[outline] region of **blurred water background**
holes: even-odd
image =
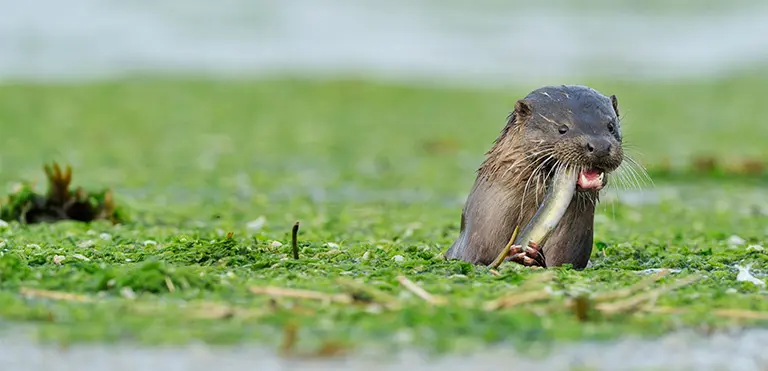
[[[80,80],[134,74],[208,74],[233,77],[285,74],[311,76],[365,76],[416,82],[476,84],[503,83],[543,83],[580,75],[626,78],[697,78],[764,66],[768,58],[768,2],[756,0],[714,1],[549,0],[537,2],[489,0],[467,1],[450,0],[392,1],[320,0],[224,0],[217,2],[182,0],[69,0],[23,0],[0,4],[0,77],[4,80]]]

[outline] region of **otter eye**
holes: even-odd
[[[613,123],[609,123],[608,125],[608,129],[610,133],[614,133],[615,131],[615,127]]]
[[[568,126],[564,125],[561,125],[558,130],[560,134],[565,134],[568,130]]]

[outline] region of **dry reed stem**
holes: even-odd
[[[401,285],[425,301],[433,305],[441,305],[446,303],[446,300],[444,298],[432,295],[422,288],[415,283],[410,280],[406,277],[401,275],[397,278]]]
[[[550,270],[543,270],[542,273],[535,274],[527,280],[521,285],[519,286],[518,290],[523,290],[532,287],[537,284],[549,282],[553,280],[555,276],[554,272]]]
[[[250,309],[212,302],[203,301],[201,302],[194,302],[186,303],[186,305],[177,307],[181,311],[181,315],[193,319],[223,319],[235,317],[242,318],[256,318],[267,314],[267,310],[260,310]],[[129,305],[127,310],[138,314],[149,315],[153,315],[160,312],[168,312],[169,306],[156,303],[140,303],[134,302]]]
[[[91,302],[95,301],[93,298],[83,295],[72,293],[37,289],[27,288],[21,288],[20,293],[28,297],[32,297],[49,299],[66,301],[85,302]]]
[[[171,293],[175,292],[175,287],[170,277],[169,276],[165,276],[165,283],[167,287],[169,292]]]
[[[393,309],[401,308],[397,298],[387,293],[365,284],[349,278],[340,277],[336,280],[338,284],[342,285],[348,290],[366,293],[372,297],[373,301]]]
[[[693,283],[702,277],[693,274],[692,276],[684,277],[677,281],[654,290],[635,295],[623,300],[615,302],[598,304],[595,308],[605,314],[612,314],[631,311],[638,309],[644,304],[649,301],[655,300],[659,296],[664,293]]]
[[[329,294],[321,292],[306,290],[275,287],[258,287],[254,286],[249,288],[249,291],[254,294],[259,294],[268,295],[274,297],[282,297],[300,299],[317,300],[321,301],[334,302],[348,304],[354,301],[351,295],[347,294]]]
[[[768,312],[763,312],[738,309],[714,309],[711,313],[718,317],[733,319],[767,320],[768,320]],[[661,306],[663,307],[651,307],[643,308],[643,311],[651,313],[662,314],[687,314],[690,312],[683,308],[667,307]]]
[[[236,317],[241,318],[256,318],[267,314],[268,312],[264,310],[260,310],[250,309],[227,305],[210,302],[201,302],[199,306],[185,313],[192,317],[200,319],[220,319]]]
[[[768,320],[768,312],[762,312],[746,310],[732,309],[722,309],[718,310],[714,310],[713,313],[717,316],[726,318],[743,319],[753,319]]]
[[[541,289],[543,290],[524,292],[519,292],[486,303],[483,307],[487,311],[492,311],[500,309],[512,308],[513,307],[546,299],[551,297],[550,292],[546,289]]]
[[[503,308],[508,308],[527,303],[542,300],[550,296],[550,293],[545,289],[541,289],[534,291],[530,290],[538,284],[550,282],[555,276],[554,272],[550,271],[541,271],[543,272],[532,276],[521,285],[509,293],[499,298],[487,302],[483,307],[487,311],[497,310]]]
[[[510,239],[497,257],[489,267],[494,269],[499,267],[507,256],[511,248],[518,233],[518,226],[516,226]]]
[[[592,300],[595,302],[603,302],[620,298],[624,298],[643,290],[649,287],[669,273],[669,269],[665,269],[657,273],[638,282],[631,286],[595,296]]]

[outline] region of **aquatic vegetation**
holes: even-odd
[[[107,215],[123,218],[118,207],[109,212],[106,193],[93,193],[94,215],[106,216],[85,223],[69,218],[53,223],[22,223],[18,214],[4,214],[0,229],[0,316],[7,324],[31,325],[41,339],[66,343],[82,341],[131,341],[160,343],[260,341],[291,355],[334,355],[369,346],[420,347],[435,350],[469,350],[492,343],[513,343],[521,346],[581,339],[612,339],[618,336],[650,336],[681,328],[694,328],[705,333],[735,326],[765,326],[768,303],[765,283],[768,263],[768,194],[763,173],[689,170],[697,154],[704,153],[726,162],[765,157],[765,126],[754,120],[764,108],[755,99],[768,85],[762,75],[705,83],[671,85],[662,90],[642,83],[614,85],[596,82],[589,84],[618,95],[628,110],[623,126],[630,151],[640,152],[654,182],[636,190],[630,178],[611,178],[595,219],[595,244],[589,269],[534,270],[505,263],[495,269],[442,259],[442,254],[458,234],[460,210],[482,154],[503,123],[510,103],[529,88],[481,91],[393,86],[353,81],[319,82],[294,81],[230,82],[150,80],[64,86],[16,85],[0,86],[0,126],[14,128],[13,140],[4,137],[1,182],[10,185],[39,171],[39,164],[51,158],[75,164],[80,184],[109,185],[132,214],[129,222],[114,223]],[[35,197],[84,200],[70,189],[71,171],[50,167],[55,192]],[[726,93],[735,109],[711,112]],[[12,193],[17,201],[34,199],[30,188]],[[5,210],[24,210],[13,202],[4,204]],[[667,156],[680,161],[665,168]]]

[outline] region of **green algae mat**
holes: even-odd
[[[135,341],[151,344],[174,344],[201,341],[224,344],[251,341],[287,352],[309,355],[331,355],[368,347],[416,347],[438,351],[467,350],[498,342],[521,346],[582,339],[612,339],[618,336],[650,336],[690,327],[706,333],[735,326],[768,325],[768,292],[765,287],[768,256],[768,183],[763,163],[768,157],[768,126],[759,97],[768,96],[768,75],[745,75],[709,81],[658,84],[579,81],[620,99],[628,155],[647,166],[653,182],[629,174],[606,188],[595,223],[595,244],[589,269],[531,269],[505,264],[495,270],[441,258],[458,233],[461,208],[483,155],[503,125],[515,101],[537,86],[482,90],[395,86],[363,81],[312,81],[285,79],[250,82],[150,79],[76,85],[8,84],[0,87],[0,182],[6,187],[0,225],[0,315],[6,332],[31,330],[42,340],[69,343],[84,341]],[[58,218],[56,223],[28,223],[29,210],[45,210],[49,199],[75,199],[96,218],[89,222]],[[56,215],[77,215],[61,206]]]

